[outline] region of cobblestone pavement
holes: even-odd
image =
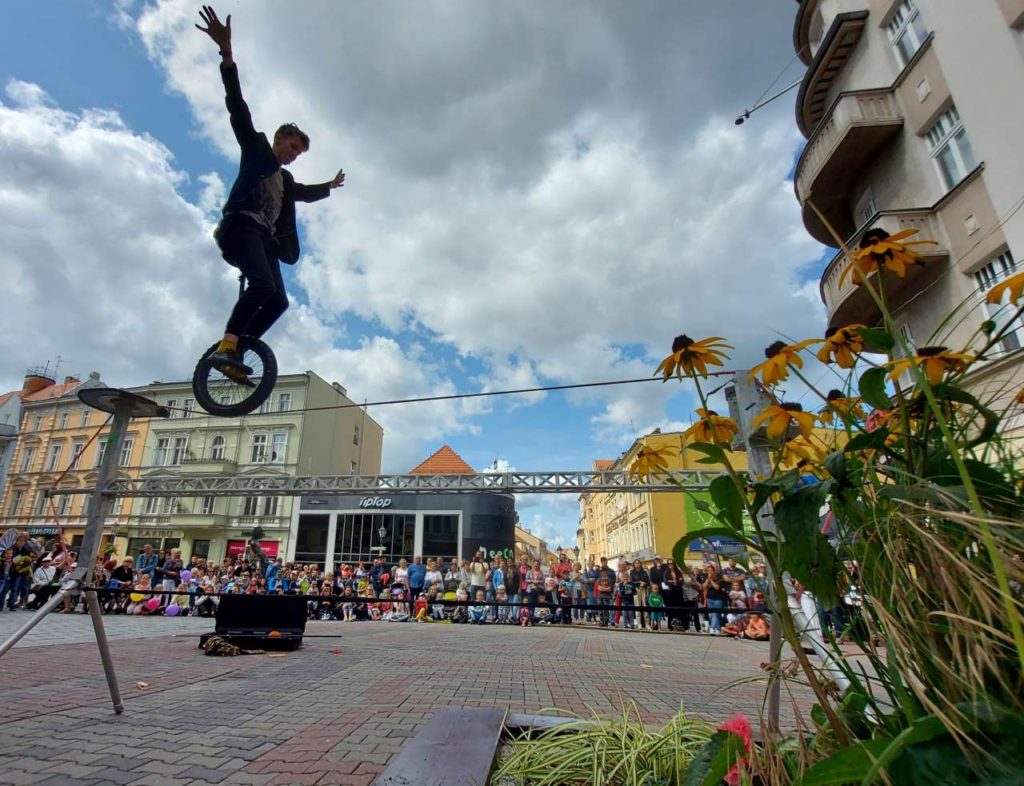
[[[625,701],[634,700],[652,722],[664,721],[681,706],[716,721],[740,710],[756,716],[763,696],[763,683],[725,686],[757,674],[768,645],[708,636],[623,632],[580,628],[364,623],[310,623],[308,635],[341,634],[341,638],[307,638],[301,649],[283,656],[256,655],[227,658],[204,657],[195,634],[212,629],[212,620],[106,617],[106,625],[126,706],[122,716],[113,714],[88,616],[57,615],[49,618],[0,661],[4,697],[0,714],[0,784],[369,784],[434,711],[447,706],[506,707],[513,712],[534,712],[551,707],[610,716]],[[29,615],[0,613],[0,637],[6,638]],[[784,698],[784,722],[793,718],[792,705]]]

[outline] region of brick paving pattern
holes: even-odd
[[[447,706],[500,707],[518,713],[553,708],[612,716],[624,701],[635,701],[652,723],[662,722],[682,707],[716,721],[739,710],[756,716],[763,697],[763,683],[732,684],[755,675],[767,654],[767,644],[693,635],[651,634],[578,628],[366,623],[310,623],[307,634],[342,634],[342,638],[307,638],[302,649],[279,657],[206,658],[191,635],[212,629],[212,620],[107,617],[107,627],[126,707],[121,717],[113,714],[88,616],[53,616],[0,660],[4,698],[0,721],[0,784],[95,784],[369,784],[434,711]],[[0,613],[0,637],[7,637],[28,614]],[[792,705],[784,698],[784,723],[793,717]],[[806,708],[810,696],[795,697]]]

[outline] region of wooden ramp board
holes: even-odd
[[[437,712],[415,737],[411,738],[389,765],[373,782],[375,786],[486,786],[494,766],[507,710],[494,708],[447,708]]]

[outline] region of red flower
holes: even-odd
[[[718,730],[730,732],[739,736],[743,744],[745,752],[749,754],[752,742],[752,730],[748,719],[741,713],[737,713],[718,726]],[[746,769],[747,765],[746,759],[740,758],[737,763],[733,765],[724,777],[724,782],[729,786],[738,786],[742,783],[741,771]]]

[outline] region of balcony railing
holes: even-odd
[[[207,458],[187,458],[182,460],[180,467],[182,473],[192,475],[234,475],[237,470],[237,464],[234,460]]]
[[[822,221],[807,203],[811,200],[842,237],[854,232],[851,205],[851,182],[875,156],[880,148],[893,138],[903,123],[893,89],[886,88],[845,93],[839,96],[812,134],[797,164],[795,186],[798,198],[804,206],[804,222],[809,233],[822,243],[835,246],[835,240]]]
[[[892,306],[898,305],[894,300],[906,296],[909,290],[916,289],[923,283],[921,273],[925,273],[929,281],[937,263],[948,257],[949,251],[943,246],[938,219],[933,211],[925,209],[884,211],[877,214],[847,240],[847,247],[853,250],[857,248],[861,238],[868,229],[880,228],[892,234],[908,229],[917,229],[917,234],[907,238],[908,241],[929,240],[937,243],[933,246],[921,246],[914,248],[924,261],[924,272],[912,268],[904,279],[891,275],[886,277],[886,294]],[[844,275],[851,262],[839,251],[821,274],[820,294],[829,314],[829,323],[835,325],[858,323],[870,325],[876,324],[880,317],[877,307],[864,288],[856,285],[853,273]]]

